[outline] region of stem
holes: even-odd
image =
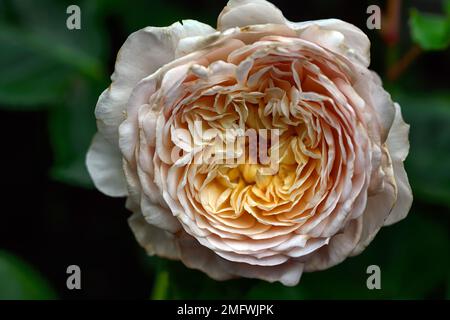
[[[386,18],[383,23],[385,27],[381,28],[381,34],[385,42],[390,46],[394,46],[398,43],[400,34],[401,10],[402,7],[401,0],[388,0],[386,11]]]
[[[151,299],[154,300],[162,300],[167,299],[169,286],[169,273],[166,271],[161,271],[157,273],[153,290],[152,289]]]
[[[422,53],[422,49],[419,46],[415,45],[409,49],[403,57],[391,66],[388,70],[387,75],[389,80],[394,81],[400,77],[406,70],[417,58]]]

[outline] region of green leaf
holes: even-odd
[[[413,8],[410,15],[410,24],[413,41],[419,45],[425,50],[444,50],[450,45],[450,16],[441,16],[422,13]]]
[[[51,299],[56,299],[56,294],[41,275],[29,265],[20,259],[13,255],[4,251],[0,251],[0,300],[9,299],[7,300]]]

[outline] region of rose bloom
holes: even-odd
[[[231,0],[219,16],[217,29],[193,20],[178,22],[164,28],[148,27],[133,33],[125,42],[118,55],[111,86],[101,94],[95,110],[98,129],[87,156],[87,167],[97,188],[108,196],[127,197],[126,207],[133,212],[129,222],[137,240],[149,254],[182,261],[187,267],[201,270],[214,279],[221,280],[239,277],[257,278],[290,286],[297,284],[303,272],[326,269],[362,252],[382,227],[396,222],[406,217],[412,202],[412,194],[403,164],[409,150],[408,125],[404,123],[399,105],[393,103],[377,75],[368,69],[370,42],[363,32],[351,24],[335,19],[294,23],[285,19],[279,9],[264,0]],[[247,129],[279,131],[277,144],[267,138],[268,151],[276,170],[269,174],[263,170],[267,165],[249,158],[249,142],[236,139]],[[215,161],[214,155],[224,152],[221,141],[239,142],[233,153],[225,151],[226,161]]]

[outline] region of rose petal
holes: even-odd
[[[299,281],[303,271],[303,263],[292,260],[281,265],[272,267],[256,266],[243,263],[239,263],[231,262],[220,257],[212,251],[201,245],[193,238],[186,234],[177,240],[180,251],[180,255],[181,259],[185,265],[191,268],[200,270],[212,278],[218,280],[226,280],[238,277],[254,278],[272,282],[278,281],[287,286],[295,286]]]
[[[181,228],[179,221],[175,218],[170,210],[162,207],[158,204],[154,204],[144,195],[142,195],[140,206],[144,217],[146,222],[149,224],[167,231],[173,233],[178,232]]]
[[[400,105],[395,104],[396,113],[394,121],[386,142],[392,159],[394,173],[397,186],[397,200],[394,207],[383,225],[391,225],[401,220],[406,217],[411,207],[413,199],[412,192],[403,163],[409,151],[409,142],[408,138],[409,130],[409,125],[404,122],[401,114]]]
[[[363,219],[359,218],[350,221],[342,232],[337,234],[331,238],[328,245],[321,248],[305,259],[305,271],[308,272],[327,269],[345,260],[355,247],[360,239],[363,225]]]
[[[370,65],[370,41],[365,33],[363,32],[357,27],[351,24],[338,19],[325,19],[321,20],[318,20],[302,22],[297,23],[286,20],[287,25],[296,30],[299,36],[300,37],[323,46],[330,50],[343,55],[354,61],[357,61],[366,67]]]
[[[86,166],[96,188],[105,194],[112,197],[121,197],[127,195],[127,185],[122,167],[122,159],[120,151],[117,146],[112,145],[98,132],[94,137],[91,145],[86,157]]]
[[[386,154],[383,164],[385,175],[384,177],[383,190],[375,195],[368,197],[367,201],[367,205],[362,217],[363,221],[363,228],[361,236],[361,239],[355,249],[353,250],[352,255],[356,255],[363,251],[373,239],[383,225],[390,213],[395,203],[397,190],[391,159],[386,158]]]
[[[375,125],[375,121],[371,122],[374,131],[368,133],[370,134],[372,139],[376,139],[374,132],[379,136],[383,144],[386,140],[395,117],[395,109],[394,104],[389,93],[386,92],[382,86],[381,80],[376,73],[361,67],[355,66],[357,71],[356,73],[357,77],[355,84],[353,86],[355,91],[363,98],[366,103],[366,108],[370,108],[372,109],[369,113],[372,117],[376,117],[378,125]]]
[[[117,143],[118,135],[118,127],[125,119],[124,111],[128,100],[133,89],[138,82],[142,79],[156,71],[160,67],[174,60],[176,48],[180,39],[187,37],[203,35],[215,32],[215,30],[209,26],[193,20],[185,20],[182,24],[178,22],[168,27],[147,27],[136,32],[130,35],[118,53],[114,72],[111,78],[112,82],[109,88],[102,93],[98,101],[95,112],[97,120],[97,125],[99,130],[111,144]]]
[[[270,23],[275,24],[284,24],[285,19],[281,11],[274,5],[264,0],[230,0],[219,16],[217,25],[217,29],[221,31],[235,27],[244,27],[249,25],[266,24]]]
[[[150,255],[156,255],[170,259],[180,259],[178,248],[176,244],[174,235],[161,229],[148,224],[140,213],[135,213],[127,220],[133,232],[137,241],[146,251]]]
[[[409,152],[410,145],[408,139],[409,131],[409,125],[404,122],[399,104],[395,102],[395,117],[386,142],[391,157],[393,162],[397,161],[400,162],[404,162]]]

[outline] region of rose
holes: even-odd
[[[286,20],[275,6],[263,0],[231,0],[219,16],[217,30],[192,19],[163,28],[148,27],[131,34],[119,52],[111,85],[100,97],[95,112],[98,130],[87,156],[87,167],[97,188],[109,196],[127,196],[127,206],[133,213],[129,222],[138,242],[151,254],[181,260],[189,267],[202,270],[214,279],[222,280],[241,276],[281,282],[286,285],[295,285],[303,272],[325,269],[361,252],[372,240],[381,227],[399,221],[407,215],[412,201],[411,191],[403,165],[409,149],[408,135],[409,127],[402,119],[399,105],[392,102],[376,74],[368,70],[370,42],[362,31],[350,24],[334,19],[294,23]],[[266,165],[250,157],[252,145],[246,139],[240,140],[243,130],[279,130],[279,140],[266,138],[271,163],[277,169],[269,174],[265,173]],[[228,152],[221,142],[232,141],[237,147]],[[223,160],[242,160],[230,164],[210,157],[221,153]],[[202,129],[215,129],[209,135]]]

